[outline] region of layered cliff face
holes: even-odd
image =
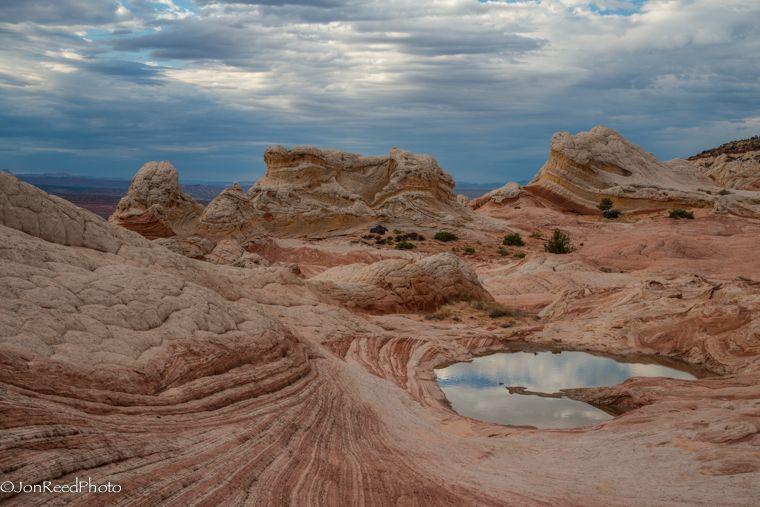
[[[596,206],[603,197],[612,198],[615,207],[625,212],[638,212],[679,207],[712,208],[716,211],[746,216],[760,216],[760,193],[748,191],[722,192],[723,188],[688,161],[676,160],[664,163],[637,146],[630,143],[618,133],[603,126],[598,126],[588,132],[583,132],[573,136],[566,132],[555,134],[552,140],[549,159],[526,188],[528,192],[548,200],[563,209],[590,214],[598,213]]]
[[[458,202],[453,192],[454,182],[430,156],[413,154],[394,148],[387,157],[367,157],[355,154],[304,146],[287,149],[279,145],[268,148],[265,154],[267,174],[248,191],[252,204],[263,219],[262,224],[265,229],[293,235],[325,232],[349,228],[379,220],[399,224],[435,225],[462,223],[470,218],[469,210]]]
[[[167,161],[149,162],[143,165],[134,176],[127,195],[122,198],[110,219],[112,223],[137,232],[150,239],[191,234],[195,229],[203,208],[188,195],[181,191],[178,173],[175,167]]]
[[[723,187],[727,188],[743,190],[760,191],[760,137],[754,137],[749,139],[731,142],[714,149],[705,151],[688,159],[693,164],[697,166],[701,172]]]
[[[614,131],[602,126],[598,126],[588,132],[583,132],[574,136],[565,132],[554,134],[548,160],[527,187],[530,191],[546,197],[571,210],[584,213],[595,213],[598,202],[605,197],[612,197],[616,207],[626,211],[664,208],[672,205],[703,207],[711,207],[713,199],[699,187],[715,188],[715,184],[695,170],[689,177],[675,171],[639,147],[630,143]]]

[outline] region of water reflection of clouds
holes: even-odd
[[[658,365],[625,363],[581,352],[563,352],[559,355],[548,352],[532,353],[519,352],[495,354],[475,359],[466,363],[458,363],[436,371],[438,382],[455,410],[463,415],[487,421],[515,425],[529,425],[549,428],[581,426],[609,419],[609,415],[585,403],[567,399],[556,399],[525,395],[510,395],[504,386],[522,386],[530,390],[551,393],[567,388],[613,385],[635,376],[659,376],[688,379],[694,378],[690,374]]]
[[[543,428],[566,428],[583,426],[611,419],[608,414],[583,402],[564,398],[559,399],[520,395],[510,395],[503,386],[484,388],[473,388],[465,386],[454,386],[443,389],[447,398],[456,412],[480,420],[502,424],[535,426]]]

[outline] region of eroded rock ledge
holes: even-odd
[[[687,161],[661,162],[641,148],[630,143],[615,131],[602,126],[598,126],[588,132],[583,132],[574,136],[565,132],[553,135],[548,160],[526,188],[529,192],[546,199],[567,210],[589,214],[597,213],[596,206],[603,197],[611,197],[615,207],[627,212],[645,211],[681,207],[713,208],[717,211],[728,212],[745,216],[760,216],[760,193],[735,191],[726,195],[721,187]]]

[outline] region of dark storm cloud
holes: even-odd
[[[760,52],[760,4],[747,0],[651,0],[635,10],[613,1],[597,2],[596,12],[583,0],[546,0],[542,2],[414,1],[249,1],[125,0],[121,2],[63,0],[47,10],[14,0],[0,3],[0,166],[19,172],[30,170],[129,174],[146,159],[167,158],[176,162],[184,177],[252,179],[262,168],[261,155],[267,143],[311,144],[376,154],[385,153],[394,145],[435,155],[446,169],[462,180],[498,181],[530,178],[545,158],[552,132],[559,130],[579,131],[603,122],[663,158],[687,155],[737,136],[756,134],[760,127],[760,70],[753,57]]]
[[[62,0],[46,1],[24,0],[1,0],[0,5],[0,22],[14,23],[31,22],[43,24],[68,25],[102,24],[117,21],[117,5],[115,1],[103,0]]]

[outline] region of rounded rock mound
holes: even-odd
[[[120,200],[114,213],[110,218],[111,222],[137,232],[150,239],[180,235],[189,235],[193,233],[204,208],[181,190],[177,169],[168,160],[160,162],[149,162],[143,165],[134,176],[126,196]]]
[[[383,313],[421,311],[433,311],[447,302],[459,300],[493,301],[493,297],[484,289],[473,269],[458,257],[449,253],[442,253],[416,260],[410,259],[391,259],[368,264],[355,264],[336,267],[328,270],[311,279],[311,283],[336,300],[347,306],[373,312]]]

